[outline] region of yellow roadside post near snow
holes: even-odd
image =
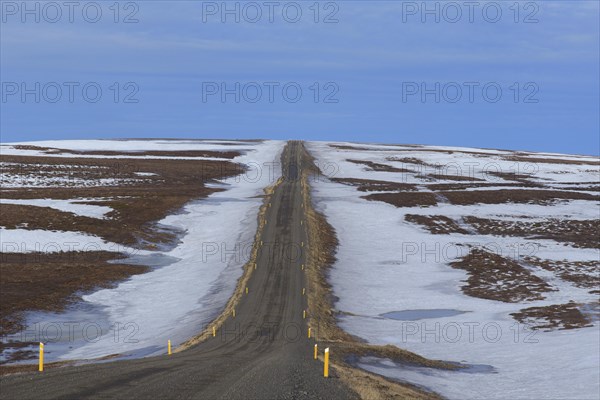
[[[318,358],[318,346],[316,343],[314,346],[314,359],[317,360]]]
[[[303,310],[303,319],[307,318],[306,317],[306,310]]]
[[[304,243],[303,240],[301,243],[301,247],[304,247]]]
[[[172,351],[171,340],[168,340],[168,355],[171,355],[172,353]]]
[[[304,270],[304,264],[302,264],[301,267],[302,270]]]
[[[235,308],[233,308],[232,313],[233,318],[235,318],[236,314]]]
[[[311,336],[311,329],[309,326],[308,331],[308,337],[310,340]]]
[[[254,264],[254,270],[258,269],[257,268],[257,264],[255,262]]]
[[[304,287],[302,290],[302,295],[305,295],[306,290]]]
[[[216,329],[213,325],[212,330],[212,336],[215,337],[216,335]]]
[[[326,377],[326,379],[329,375],[329,348],[326,348],[324,352],[324,377]]]
[[[245,288],[245,293],[248,294],[248,287]]]
[[[39,345],[39,364],[38,368],[39,372],[43,372],[44,366],[44,344],[40,342]]]

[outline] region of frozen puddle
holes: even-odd
[[[423,309],[421,310],[410,310],[394,311],[381,314],[382,317],[397,320],[408,321],[412,321],[424,319],[450,317],[466,313],[469,311],[463,311],[452,309]]]
[[[371,368],[394,369],[400,369],[406,372],[414,372],[425,375],[434,375],[441,372],[452,374],[483,374],[498,373],[493,366],[484,364],[473,364],[453,363],[461,368],[454,370],[447,370],[395,362],[389,359],[384,359],[367,355],[366,357],[361,357],[352,364],[359,364],[361,368],[367,369]]]
[[[490,365],[482,364],[457,364],[462,368],[455,370],[447,370],[424,367],[402,363],[397,363],[389,359],[384,359],[370,356],[360,358],[351,363],[365,370],[378,374],[390,377],[400,382],[412,384],[417,386],[427,391],[434,391],[434,389],[428,386],[428,382],[433,378],[448,379],[453,379],[462,374],[466,374],[473,375],[474,377],[491,374],[497,374],[496,369]]]

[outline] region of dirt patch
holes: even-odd
[[[331,180],[335,182],[357,187],[359,191],[365,192],[378,191],[416,191],[417,189],[416,185],[407,183],[402,183],[386,181],[374,180],[355,178],[331,178]]]
[[[584,193],[550,190],[530,190],[514,189],[512,190],[484,190],[462,191],[445,191],[439,192],[453,204],[462,205],[471,205],[480,203],[487,204],[516,203],[550,205],[554,204],[561,200],[600,200],[600,196]]]
[[[437,205],[437,198],[435,193],[423,192],[418,192],[414,193],[408,192],[401,192],[397,193],[376,193],[361,197],[370,201],[380,201],[399,207],[414,207],[419,206],[424,207]]]
[[[564,243],[567,243],[575,247],[584,248],[600,248],[600,225],[597,220],[579,220],[549,219],[545,221],[512,221],[485,219],[470,216],[463,218],[481,234],[508,236],[525,237],[531,239],[549,239]]]
[[[393,346],[374,346],[361,342],[338,327],[334,307],[335,298],[327,281],[328,270],[335,261],[335,254],[338,242],[334,229],[327,222],[324,216],[314,209],[311,201],[309,181],[311,174],[320,174],[312,158],[304,149],[304,164],[311,167],[303,170],[302,181],[306,222],[308,233],[306,273],[308,292],[309,325],[319,346],[331,346],[332,366],[341,379],[345,382],[363,398],[372,399],[440,399],[436,394],[423,391],[416,387],[387,379],[383,377],[351,366],[347,361],[351,356],[370,355],[397,360],[407,363],[445,369],[457,369],[456,365],[440,361],[427,359],[416,354]]]
[[[485,188],[507,187],[510,188],[529,188],[538,187],[542,186],[532,182],[528,183],[517,184],[511,183],[500,183],[478,182],[471,183],[439,183],[427,184],[426,186],[429,190],[436,191],[462,191],[466,189]]]
[[[581,186],[581,183],[578,183],[574,184],[570,184],[571,186],[564,187],[556,186],[550,184],[547,186],[557,189],[561,189],[561,190],[565,189],[571,191],[581,191],[596,192],[600,192],[600,186]],[[561,183],[561,185],[565,185],[567,184]]]
[[[520,312],[510,314],[516,320],[521,323],[528,325],[531,329],[548,331],[559,330],[574,329],[594,326],[591,322],[578,308],[582,305],[571,302],[570,303],[538,307],[533,307],[520,310]]]
[[[335,149],[343,150],[364,151],[380,151],[387,152],[398,151],[395,149],[390,149],[372,148],[361,146],[337,145],[339,144],[329,144],[328,146]]]
[[[537,257],[527,256],[522,259],[530,264],[552,272],[565,281],[569,282],[578,287],[587,289],[596,289],[600,288],[600,261],[581,261],[553,260],[541,259]],[[594,294],[594,290],[589,293]]]
[[[435,167],[431,164],[427,163],[424,161],[420,159],[413,157],[387,157],[386,160],[391,161],[404,163],[409,164],[424,166],[428,166]]]
[[[398,168],[388,165],[374,162],[365,160],[361,160],[347,159],[346,161],[356,164],[363,165],[367,166],[369,170],[376,171],[390,172],[403,173],[410,173],[415,171],[403,168]]]
[[[445,216],[437,215],[428,216],[412,214],[408,214],[404,217],[406,221],[420,225],[426,228],[433,234],[449,234],[453,233],[464,234],[469,234],[469,232],[462,228],[453,220]]]
[[[110,252],[70,252],[53,254],[37,253],[2,253],[0,267],[0,336],[16,333],[23,329],[23,314],[27,311],[62,311],[68,305],[80,299],[80,294],[100,288],[112,287],[114,282],[122,280],[132,275],[147,272],[147,267],[108,262],[122,259],[120,255]],[[28,343],[9,344],[1,342],[0,350],[27,345]],[[23,357],[27,354],[15,354]]]
[[[469,274],[466,285],[461,286],[462,291],[469,296],[486,299],[512,303],[544,299],[543,293],[555,290],[544,281],[511,259],[480,249],[471,249],[470,253],[458,261],[449,264],[454,268],[464,270]]]
[[[523,174],[512,173],[508,172],[494,171],[489,171],[485,174],[494,176],[503,179],[503,180],[517,182],[526,184],[531,183],[530,178],[531,180],[532,176]]]
[[[27,229],[46,229],[90,233],[119,244],[148,249],[156,248],[156,244],[165,243],[174,239],[174,235],[156,227],[155,222],[179,210],[192,199],[200,199],[220,190],[205,185],[218,179],[241,174],[244,170],[243,166],[223,161],[160,159],[135,159],[131,160],[47,157],[1,156],[3,177],[16,177],[17,188],[1,189],[0,194],[3,198],[20,199],[106,199],[87,203],[112,207],[113,211],[107,214],[104,220],[78,216],[52,209],[32,206],[3,204],[0,209],[3,226]],[[21,187],[28,182],[37,182],[45,186]]]
[[[584,160],[574,160],[551,158],[545,158],[531,157],[519,155],[508,156],[503,158],[508,161],[519,162],[536,163],[553,164],[576,165],[587,165],[600,166],[600,161]]]
[[[109,242],[137,247],[138,243],[146,243],[145,248],[151,248],[159,244],[165,244],[173,242],[176,238],[176,234],[166,231],[155,230],[150,224],[140,226],[135,229],[125,229],[113,219],[100,219],[81,216],[47,207],[42,207],[26,205],[0,204],[0,225],[8,229],[18,229],[60,231],[76,231],[96,236]],[[82,236],[80,241],[71,245],[74,250],[97,249],[103,245],[102,240]],[[52,244],[48,243],[25,243],[27,250],[43,251],[44,247]],[[22,243],[8,243],[4,242],[2,251],[10,251],[12,247],[22,246]],[[114,251],[119,251],[118,245],[114,247]],[[12,251],[20,251],[15,247]]]
[[[221,151],[199,150],[169,151],[115,151],[101,150],[87,151],[56,148],[44,147],[28,145],[15,145],[14,148],[20,150],[33,150],[42,152],[48,154],[68,154],[84,156],[109,156],[113,157],[124,156],[137,156],[142,157],[146,156],[163,157],[196,157],[219,158],[224,158],[231,159],[242,154],[238,151]]]
[[[481,179],[470,176],[457,175],[439,174],[431,174],[429,175],[422,176],[425,178],[429,178],[437,180],[442,180],[463,181],[469,181],[473,182],[480,181],[484,181]]]
[[[219,179],[240,174],[245,167],[226,161],[155,159],[71,158],[36,156],[12,156],[0,155],[0,162],[3,186],[0,195],[12,199],[55,199],[78,200],[83,203],[113,207],[113,211],[106,214],[104,219],[91,218],[46,207],[6,204],[0,205],[0,224],[6,228],[35,229],[81,232],[97,236],[103,240],[135,248],[152,250],[166,244],[172,245],[180,234],[155,223],[170,214],[177,212],[189,201],[202,198],[221,189],[205,186]],[[0,279],[0,335],[15,333],[22,329],[24,311],[60,311],[78,299],[80,294],[103,287],[109,287],[116,282],[147,271],[146,267],[108,262],[122,258],[118,248],[113,252],[92,251],[99,247],[82,237],[82,243],[57,253],[17,253],[11,246],[20,244],[4,243]],[[16,350],[12,357],[28,358],[27,352]],[[93,250],[84,252],[72,250]],[[8,188],[3,185],[8,180]]]

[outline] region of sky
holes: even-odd
[[[599,155],[600,151],[600,2],[569,0],[471,2],[463,1],[253,1],[125,1],[65,2],[1,1],[0,37],[0,142],[59,139],[147,137],[206,138],[263,138],[430,144]]]

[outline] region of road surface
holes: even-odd
[[[235,318],[228,318],[215,337],[180,353],[142,359],[50,369],[43,372],[12,375],[0,377],[0,399],[49,398],[69,398],[188,399],[247,399],[251,398],[270,399],[351,399],[357,396],[336,377],[323,378],[323,363],[312,359],[313,342],[306,337],[307,328],[303,315],[307,300],[302,294],[305,280],[301,267],[303,256],[291,260],[289,250],[306,240],[305,226],[300,223],[303,216],[301,189],[298,166],[301,166],[302,148],[299,142],[290,141],[284,149],[282,159],[285,180],[276,189],[266,213],[267,224],[264,229],[262,239],[265,245],[258,255],[257,268],[251,276],[247,291],[237,308]],[[283,246],[272,246],[276,242]]]

